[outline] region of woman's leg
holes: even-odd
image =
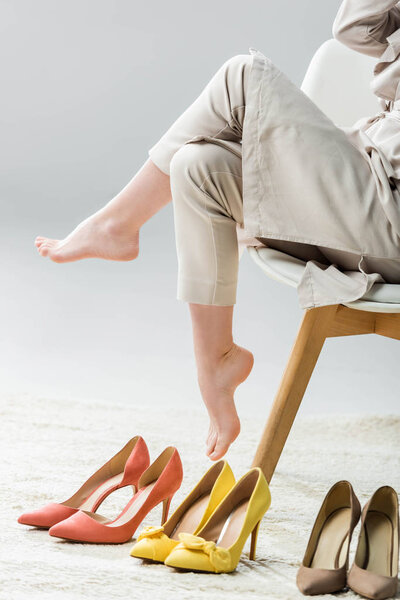
[[[250,373],[253,362],[252,354],[232,342],[232,317],[236,294],[238,259],[236,223],[242,223],[241,157],[213,144],[184,144],[195,136],[209,136],[234,142],[240,148],[246,101],[245,94],[252,57],[247,55],[234,57],[222,65],[198,98],[177,120],[149,152],[151,158],[122,192],[103,209],[87,220],[64,241],[40,239],[36,242],[40,252],[60,262],[91,256],[119,259],[115,253],[121,239],[135,239],[135,250],[131,253],[136,255],[139,226],[171,199],[171,187],[174,191],[174,213],[179,264],[178,298],[190,302],[199,384],[210,417],[210,428],[207,443],[207,453],[214,461],[223,455],[238,434],[240,427],[233,399],[234,390]],[[103,218],[113,222],[111,230],[113,252],[104,256]],[[205,156],[193,160],[200,149],[206,150]],[[99,217],[99,223],[91,223]],[[171,166],[171,182],[169,176]]]
[[[207,454],[213,461],[222,457],[239,433],[240,425],[234,402],[234,394],[236,387],[248,377],[253,364],[253,357],[250,352],[234,343],[232,333],[233,306],[236,300],[236,293],[238,269],[238,248],[236,224],[241,223],[243,218],[241,157],[239,143],[236,148],[238,155],[213,143],[197,142],[182,146],[171,161],[171,187],[173,199],[176,241],[178,258],[178,298],[189,303],[193,327],[194,348],[197,366],[199,387],[210,418],[210,427],[207,442]]]
[[[150,151],[150,157],[163,170],[169,173],[174,207],[175,230],[178,260],[178,298],[189,303],[192,321],[194,345],[200,391],[209,414],[210,422],[206,453],[213,460],[217,460],[224,455],[239,433],[240,425],[234,401],[234,393],[238,385],[248,377],[253,365],[253,356],[250,352],[234,343],[232,332],[233,306],[236,300],[238,265],[238,248],[236,224],[243,221],[241,141],[245,111],[247,83],[251,65],[251,56],[236,56],[223,65],[197,100],[175,123]],[[236,153],[216,144],[201,141],[184,144],[197,134],[231,141]]]
[[[252,58],[250,55],[237,55],[225,62],[214,75],[198,97],[173,124],[157,143],[149,151],[150,157],[123,190],[104,207],[84,221],[62,241],[44,237],[37,237],[35,243],[40,254],[48,257],[57,262],[69,262],[91,257],[125,261],[135,259],[139,250],[139,230],[142,225],[171,200],[169,177],[169,165],[176,151],[187,141],[197,135],[210,135],[223,139],[240,141],[241,136],[245,104],[245,91]]]

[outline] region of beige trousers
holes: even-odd
[[[246,88],[252,59],[251,55],[238,55],[225,62],[215,74],[197,98],[149,151],[149,156],[156,166],[165,173],[169,174],[173,201],[176,242],[178,261],[178,299],[192,303],[212,305],[234,305],[236,298],[238,267],[238,243],[236,224],[243,224],[241,140],[246,101]]]

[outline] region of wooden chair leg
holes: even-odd
[[[338,305],[330,305],[306,310],[276,396],[252,465],[260,467],[270,482],[301,402],[315,365],[338,307]]]

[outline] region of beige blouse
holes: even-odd
[[[391,0],[344,0],[341,5],[334,21],[332,30],[334,37],[347,46],[355,50],[379,59],[375,66],[371,83],[371,89],[378,96],[382,111],[375,115],[361,118],[352,127],[342,127],[350,140],[365,156],[375,174],[383,208],[396,233],[400,236],[400,2]]]

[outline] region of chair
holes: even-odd
[[[325,340],[330,337],[366,334],[373,333],[400,340],[400,284],[375,283],[369,292],[360,299],[350,303],[325,306],[305,310],[291,353],[252,464],[261,467],[270,482],[290,431]],[[362,116],[374,114],[380,110],[377,99],[368,88],[375,59],[350,50],[335,40],[328,40],[318,49],[311,62],[304,79],[302,89],[337,125],[349,126]],[[296,287],[305,267],[305,262],[278,250],[266,247],[248,247],[249,254],[266,275],[282,283]]]

